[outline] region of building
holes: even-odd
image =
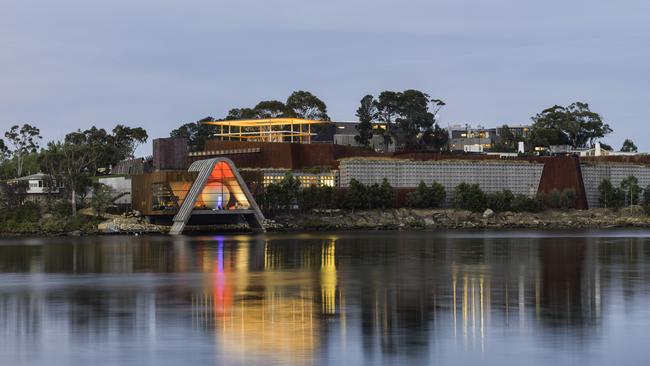
[[[451,151],[478,152],[488,151],[497,143],[501,141],[501,137],[503,133],[503,127],[486,128],[480,125],[473,127],[468,124],[461,125],[456,124],[449,126],[449,146]],[[523,138],[527,137],[532,126],[519,124],[517,125],[508,125],[510,132],[515,136],[519,136]]]
[[[63,182],[57,182],[50,174],[38,173],[36,174],[30,175],[14,179],[9,181],[10,184],[14,184],[22,182],[26,184],[26,191],[27,199],[35,202],[39,202],[52,195],[56,195],[57,196],[61,194],[64,187]]]

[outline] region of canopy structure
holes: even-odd
[[[330,121],[311,120],[296,118],[271,118],[267,119],[231,120],[226,121],[202,122],[205,124],[219,126],[219,132],[213,135],[224,140],[255,141],[268,142],[288,142],[311,143],[311,137],[316,134],[312,132],[312,125],[330,124]]]

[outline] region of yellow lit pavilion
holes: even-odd
[[[288,142],[311,143],[311,137],[316,134],[311,131],[311,125],[316,125],[329,124],[329,121],[313,120],[294,118],[271,118],[267,119],[229,120],[224,121],[202,122],[205,124],[219,126],[219,132],[213,135],[224,140],[253,141],[270,142]]]

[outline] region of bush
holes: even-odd
[[[575,203],[577,196],[577,195],[574,189],[565,189],[561,192],[560,197],[560,206],[563,210],[567,210],[575,207]]]
[[[509,190],[505,190],[501,191],[495,192],[486,195],[487,203],[489,208],[496,212],[510,211],[512,208],[512,202],[514,197],[513,193]]]
[[[72,216],[72,206],[70,202],[65,200],[59,200],[55,202],[54,202],[52,206],[51,205],[50,214],[51,212],[54,216],[61,217],[67,217]]]
[[[650,185],[648,185],[645,189],[643,193],[643,197],[642,204],[644,211],[647,215],[650,215]]]
[[[349,184],[349,187],[346,192],[345,199],[345,204],[347,208],[354,209],[362,209],[367,208],[368,204],[367,205],[368,198],[367,200],[368,191],[367,187],[359,182],[355,179],[352,179]]]
[[[599,183],[598,189],[599,195],[599,202],[603,207],[612,209],[617,210],[624,206],[625,202],[625,193],[621,188],[616,188],[612,185],[610,180],[604,179]]]
[[[416,190],[407,195],[407,206],[419,208],[436,208],[441,206],[444,201],[446,194],[444,186],[434,181],[431,187],[427,187],[425,183],[421,181]]]
[[[532,198],[522,194],[518,194],[514,196],[512,204],[512,210],[516,212],[539,212],[544,209],[543,198],[539,196]]]
[[[487,205],[486,197],[478,184],[461,183],[457,186],[454,189],[452,201],[455,208],[467,210],[475,212],[480,212],[486,209]]]
[[[299,208],[306,211],[318,208],[319,209],[323,209],[334,208],[336,204],[335,199],[335,191],[333,187],[323,186],[319,187],[315,186],[312,186],[301,189],[298,193],[297,198]]]
[[[558,189],[554,189],[547,195],[546,200],[547,206],[551,208],[559,208],[561,205],[561,193]]]

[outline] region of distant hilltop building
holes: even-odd
[[[502,127],[497,127],[487,128],[481,125],[474,127],[468,124],[453,124],[448,127],[449,135],[449,147],[451,151],[472,152],[476,153],[480,152],[489,151],[494,145],[502,140]],[[524,138],[528,137],[531,127],[530,125],[507,125],[514,136]]]

